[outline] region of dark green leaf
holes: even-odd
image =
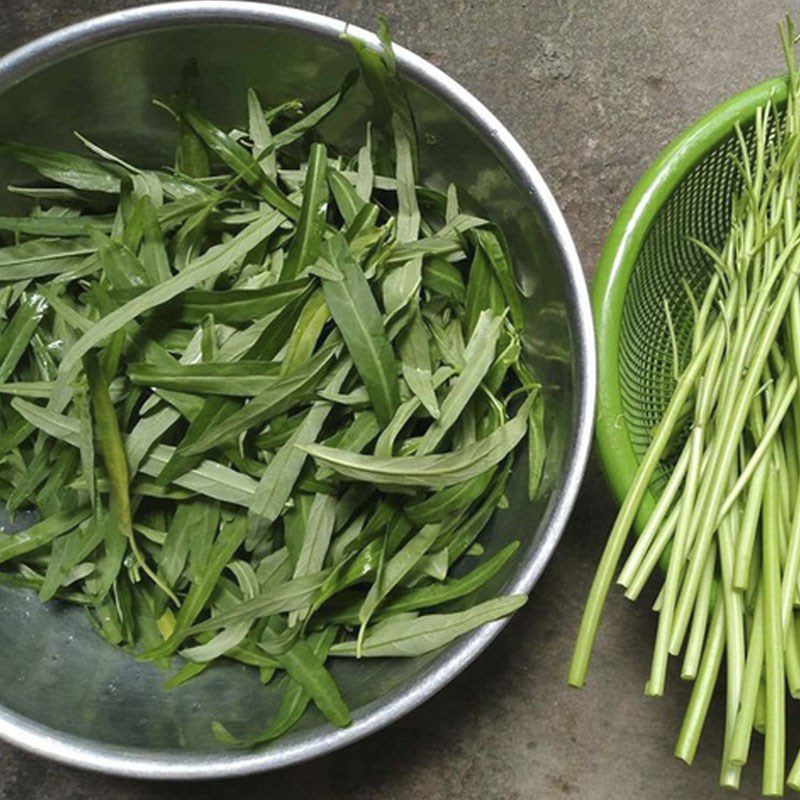
[[[366,657],[410,657],[422,655],[436,650],[475,628],[509,615],[519,609],[528,600],[526,595],[512,595],[486,601],[467,610],[448,614],[432,614],[409,618],[402,616],[387,619],[374,625],[364,637],[359,655]],[[357,656],[357,642],[347,641],[334,645],[331,649],[331,656]]]
[[[478,389],[494,359],[496,345],[503,323],[503,318],[494,317],[490,312],[483,312],[480,317],[466,348],[464,358],[464,368],[453,381],[450,390],[441,403],[441,412],[426,432],[417,448],[417,452],[421,457],[434,451],[452,426],[461,415],[470,400]]]
[[[201,394],[215,394],[236,397],[252,397],[264,391],[273,385],[278,375],[279,365],[273,362],[249,361],[240,361],[232,363],[222,363],[214,362],[182,365],[166,370],[158,366],[146,363],[131,364],[128,369],[128,377],[135,384],[143,385]]]
[[[312,265],[319,256],[323,237],[326,227],[326,218],[328,195],[326,176],[327,162],[327,152],[324,145],[316,143],[311,147],[307,167],[302,206],[295,231],[283,266],[281,281],[294,279],[308,266]]]
[[[363,455],[320,445],[309,445],[304,448],[320,463],[330,467],[339,474],[348,478],[390,488],[403,487],[420,487],[439,489],[463,482],[475,477],[501,461],[509,454],[525,435],[530,401],[527,401],[514,418],[485,438],[459,450],[439,455],[385,457]]]
[[[6,382],[14,371],[28,346],[47,309],[47,303],[41,295],[32,294],[25,297],[19,305],[15,314],[0,335],[0,382]]]
[[[435,257],[424,260],[422,271],[422,284],[424,288],[463,305],[466,301],[466,289],[461,271],[453,264],[440,257]]]
[[[323,714],[336,726],[345,727],[350,724],[351,719],[349,711],[335,683],[321,661],[305,640],[298,640],[286,653],[279,657],[280,663],[290,677],[303,688]]]
[[[80,524],[90,516],[92,510],[86,506],[73,511],[54,515],[36,523],[20,533],[0,537],[0,563],[15,558],[35,550],[47,544],[57,537],[70,531]]]
[[[200,454],[234,438],[244,431],[256,425],[265,423],[269,418],[285,412],[299,400],[307,397],[319,384],[335,354],[335,349],[328,347],[316,354],[306,365],[276,381],[272,386],[253,398],[246,406],[200,435],[195,442],[183,449],[184,454],[188,456]]]
[[[7,142],[0,144],[0,156],[6,156],[32,167],[44,177],[79,190],[112,193],[118,193],[120,185],[120,178],[125,172],[114,166],[82,156],[43,148]]]
[[[451,514],[466,508],[481,496],[489,485],[495,472],[495,468],[491,468],[485,472],[463,483],[454,485],[436,492],[426,499],[409,505],[405,508],[405,512],[411,521],[416,524],[424,524],[442,521]]]
[[[217,291],[189,290],[183,293],[174,301],[159,308],[159,313],[168,313],[176,322],[199,325],[208,314],[213,314],[216,322],[230,324],[250,322],[282,308],[292,301],[303,296],[308,286],[308,281],[302,279],[280,283],[260,289],[245,289]],[[142,296],[142,290],[112,292],[112,297],[124,303]]]
[[[323,257],[343,275],[343,281],[323,280],[323,290],[327,304],[347,346],[356,368],[366,386],[379,421],[383,425],[388,424],[400,403],[396,360],[384,328],[380,313],[364,273],[350,253],[343,236],[338,235],[327,240],[323,249]]]
[[[218,535],[204,564],[202,575],[194,580],[176,616],[173,633],[162,645],[143,654],[143,659],[152,660],[168,656],[178,648],[195,620],[202,612],[216,586],[217,582],[225,567],[234,555],[242,543],[246,534],[246,519],[242,516],[238,516],[223,522]]]
[[[297,219],[301,211],[283,193],[271,178],[267,176],[250,153],[227,134],[212,124],[193,109],[187,109],[182,116],[185,121],[215,154],[249,185],[253,187],[267,203],[291,219]]]
[[[439,406],[434,387],[430,352],[429,335],[418,312],[399,339],[399,349],[403,375],[410,389],[425,407],[434,419],[439,419]]]
[[[61,273],[75,268],[83,262],[85,258],[95,252],[95,248],[87,239],[36,239],[17,245],[0,248],[0,281],[16,281],[24,279],[38,278]]]
[[[485,253],[489,264],[502,290],[508,308],[511,321],[517,329],[522,329],[524,322],[521,295],[515,280],[506,250],[498,234],[491,230],[485,229],[474,232],[478,245]]]

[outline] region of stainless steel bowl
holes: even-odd
[[[386,726],[438,691],[471,662],[499,632],[502,622],[486,626],[440,653],[413,660],[334,664],[334,675],[355,714],[351,728],[335,730],[310,713],[292,734],[258,752],[229,751],[220,746],[209,729],[213,719],[259,728],[277,707],[277,693],[263,688],[254,674],[234,666],[212,670],[178,690],[163,691],[164,673],[104,644],[78,610],[40,603],[23,592],[0,590],[0,736],[16,745],[72,765],[142,778],[194,778],[231,776],[288,765],[340,748]],[[339,38],[346,25],[336,20],[288,8],[249,3],[212,1],[150,6],[95,18],[47,36],[0,59],[0,138],[60,147],[75,147],[71,132],[78,129],[106,147],[148,164],[170,163],[174,139],[169,118],[150,104],[154,95],[167,96],[175,89],[183,63],[197,57],[202,75],[202,106],[212,118],[228,125],[241,120],[246,87],[255,86],[271,102],[295,96],[313,102],[333,91],[356,62],[349,45]],[[594,408],[595,374],[593,334],[587,293],[577,253],[558,206],[534,165],[500,122],[467,91],[423,59],[398,46],[397,55],[419,123],[424,179],[435,184],[457,183],[466,205],[501,223],[515,257],[521,283],[528,294],[526,344],[547,386],[549,451],[543,499],[531,505],[524,496],[524,468],[511,481],[508,510],[499,513],[483,539],[490,553],[514,538],[523,541],[517,558],[486,592],[529,592],[547,563],[561,535],[576,496],[589,451]],[[359,89],[348,100],[348,110],[326,124],[325,138],[347,151],[362,134],[370,97]],[[26,177],[6,163],[0,165],[0,184]],[[375,37],[352,26],[348,32],[376,46]],[[16,211],[12,197],[0,195],[0,211]]]

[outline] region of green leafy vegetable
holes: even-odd
[[[326,224],[328,193],[326,180],[327,152],[324,145],[316,143],[310,149],[303,196],[303,202],[297,225],[296,234],[293,238],[284,262],[281,274],[282,280],[290,280],[316,261],[319,255]]]
[[[444,193],[420,185],[414,117],[383,25],[380,52],[358,43],[362,74],[377,93],[362,147],[336,153],[326,142],[327,117],[335,129],[355,75],[308,112],[293,98],[269,108],[251,89],[241,118],[218,126],[203,115],[193,95],[200,77],[193,61],[185,68],[177,98],[157,103],[175,122],[175,163],[162,169],[143,168],[78,134],[85,156],[16,144],[0,144],[0,158],[12,158],[36,172],[36,185],[15,187],[18,202],[32,203],[29,215],[0,217],[0,490],[9,516],[22,509],[36,521],[22,533],[0,534],[0,584],[36,591],[41,601],[79,603],[101,637],[162,669],[180,660],[166,687],[210,679],[218,662],[231,661],[259,670],[261,681],[279,684],[284,697],[275,717],[246,728],[216,720],[216,735],[230,746],[252,746],[288,733],[312,703],[335,726],[349,725],[352,715],[329,667],[331,655],[415,655],[435,650],[477,626],[515,611],[522,597],[482,602],[516,546],[483,560],[479,535],[503,501],[514,450],[529,433],[529,484],[538,491],[544,456],[544,397],[523,358],[520,297],[499,229],[460,208],[455,187]]]
[[[475,477],[501,461],[512,451],[525,435],[527,424],[527,414],[530,403],[526,403],[514,419],[499,428],[484,439],[455,451],[439,455],[382,457],[363,455],[321,445],[306,445],[305,450],[321,463],[331,467],[336,472],[351,479],[388,487],[425,487],[433,489],[442,489]]]
[[[323,279],[323,292],[332,316],[348,348],[354,364],[366,387],[380,424],[387,424],[399,405],[398,367],[376,302],[372,294],[365,274],[350,252],[345,238],[339,234],[327,240],[322,255],[330,265],[342,278]]]
[[[525,595],[513,595],[486,601],[465,611],[448,614],[432,614],[409,617],[402,615],[378,623],[368,630],[359,646],[356,642],[348,641],[333,645],[331,654],[336,656],[390,657],[407,657],[423,655],[439,648],[477,627],[509,615],[524,605],[527,599]]]

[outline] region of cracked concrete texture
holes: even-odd
[[[582,604],[614,510],[596,465],[592,464],[562,544],[528,604],[480,660],[438,696],[395,726],[345,751],[295,769],[223,783],[175,784],[137,783],[77,772],[0,744],[0,799],[5,800],[84,800],[108,795],[122,800],[256,798],[339,800],[533,800],[574,797],[583,800],[615,800],[731,797],[716,787],[723,709],[714,704],[695,764],[690,769],[670,756],[689,689],[674,678],[663,700],[642,697],[655,625],[645,602],[632,607],[613,594],[601,631],[587,688],[581,693],[564,688],[566,667]],[[782,69],[775,26],[786,11],[800,12],[800,1],[666,0],[660,3],[572,0],[393,0],[313,0],[296,4],[371,27],[380,12],[388,16],[396,40],[435,62],[483,100],[517,136],[545,176],[565,212],[589,276],[619,206],[644,169],[674,135],[720,100]],[[137,3],[108,0],[33,0],[0,8],[0,52],[63,24]],[[741,786],[743,799],[759,795],[759,745]]]

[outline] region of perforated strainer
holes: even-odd
[[[621,501],[628,489],[640,460],[650,441],[651,433],[668,404],[674,384],[674,356],[664,301],[668,302],[680,354],[691,333],[691,311],[686,284],[699,296],[710,276],[711,262],[690,239],[696,238],[715,248],[722,246],[730,225],[731,200],[738,188],[738,175],[732,156],[739,149],[734,128],[739,124],[749,145],[752,137],[752,121],[756,108],[770,100],[780,106],[786,98],[786,81],[782,76],[753,87],[717,107],[671,143],[641,179],[625,203],[607,241],[597,269],[593,289],[593,303],[597,335],[599,372],[597,438],[600,459],[613,493]],[[648,516],[667,469],[654,479],[651,496],[643,502],[637,526]]]

